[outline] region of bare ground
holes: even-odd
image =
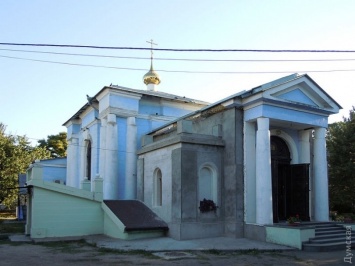
[[[158,253],[142,251],[123,251],[103,249],[89,244],[84,241],[66,242],[51,242],[38,244],[26,243],[16,243],[5,240],[0,240],[0,265],[48,265],[52,266],[59,265],[83,265],[87,266],[94,265],[193,265],[275,265],[337,265],[345,265],[350,263],[344,263],[345,250],[341,251],[318,253],[298,251],[266,252],[255,250],[228,252],[221,252],[216,250],[204,251],[168,252],[162,253]]]

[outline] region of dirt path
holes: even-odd
[[[344,265],[349,264],[343,262],[345,252],[341,251],[321,253],[313,253],[297,251],[271,252],[250,251],[236,252],[228,252],[226,253],[213,250],[208,252],[195,251],[189,252],[171,252],[162,254],[140,251],[135,251],[125,252],[114,250],[103,249],[90,245],[83,241],[71,242],[55,242],[39,244],[26,244],[22,243],[18,244],[7,241],[0,241],[0,265],[48,265],[52,266],[59,265],[151,265],[227,265],[313,265]],[[168,258],[176,258],[171,260],[161,257],[161,254]]]

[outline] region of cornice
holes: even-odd
[[[119,117],[125,117],[123,118],[131,117],[135,117],[141,119],[159,121],[169,122],[175,119],[176,119],[176,117],[168,116],[152,115],[146,114],[140,114],[136,111],[132,111],[124,109],[111,107],[109,107],[99,113],[99,118],[101,119],[105,117],[109,114],[114,114]]]

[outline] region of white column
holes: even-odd
[[[135,117],[128,117],[127,120],[126,146],[126,161],[125,184],[125,199],[136,199],[136,193],[137,179],[136,172],[137,158],[136,154],[137,142],[137,133],[136,122]]]
[[[299,140],[300,146],[299,159],[299,163],[310,163],[310,130],[303,130],[299,132]]]
[[[104,181],[104,199],[118,199],[118,135],[117,128],[116,115],[112,114],[107,114],[106,138],[106,149],[105,147],[106,152],[105,159],[106,159],[105,166],[105,176],[103,177]]]
[[[271,166],[270,138],[269,123],[269,118],[257,118],[257,124],[258,128],[256,138],[256,224],[273,224],[272,194]]]
[[[78,169],[77,164],[78,164],[79,148],[78,138],[72,138],[68,140],[67,159],[67,172],[66,185],[68,186],[80,188],[76,184],[80,182],[78,173]],[[78,182],[75,180],[78,179]]]
[[[329,221],[329,210],[328,187],[327,161],[326,154],[326,142],[325,138],[326,130],[325,128],[316,128],[314,132],[314,158],[313,162],[314,176],[314,215],[315,221]]]

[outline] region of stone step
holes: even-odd
[[[311,239],[324,239],[333,238],[346,237],[346,233],[345,231],[341,233],[334,233],[326,234],[318,235],[318,234],[313,238]]]
[[[309,243],[318,243],[322,244],[329,243],[341,242],[341,241],[345,243],[348,239],[349,242],[350,238],[349,240],[345,234],[343,235],[345,236],[340,236],[324,238],[314,238],[309,240]],[[355,242],[355,236],[352,236],[351,238],[351,242]]]
[[[330,228],[328,229],[323,229],[325,230],[321,229],[316,229],[316,232],[320,233],[335,232],[344,232],[347,230],[344,228]]]
[[[337,226],[337,223],[331,222],[302,222],[302,224],[306,225],[319,227],[328,226]]]
[[[315,224],[315,237],[308,240],[308,242],[303,243],[303,250],[308,251],[312,251],[316,252],[323,251],[344,250],[349,247],[349,241],[354,248],[355,246],[355,232],[352,231],[350,240],[346,234],[347,230],[342,226],[338,224],[324,223],[321,224]],[[348,244],[345,243],[348,241]]]
[[[340,241],[342,242],[325,243],[321,244],[317,243],[307,243],[303,244],[303,249],[304,251],[315,252],[323,252],[339,250],[344,250],[344,253],[348,246],[344,241]],[[354,248],[355,246],[355,242],[352,242],[351,246]]]
[[[316,236],[320,236],[330,234],[345,234],[346,230],[344,229],[338,230],[340,229],[334,229],[336,230],[332,230],[320,231],[316,230],[315,235]]]

